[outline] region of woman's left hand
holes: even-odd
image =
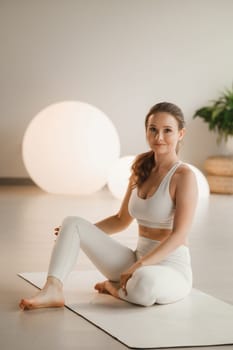
[[[125,294],[126,296],[127,294],[126,285],[128,280],[131,278],[133,273],[131,272],[126,272],[128,271],[124,272],[123,272],[120,277],[120,285]]]
[[[135,271],[136,270],[141,266],[141,262],[139,261],[135,262],[130,268],[122,273],[120,277],[120,286],[125,293],[126,296],[127,294],[126,285],[128,281],[132,276]]]

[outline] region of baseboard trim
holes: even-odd
[[[35,183],[29,178],[16,178],[0,177],[0,186],[35,186]]]

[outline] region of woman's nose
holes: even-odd
[[[156,136],[156,137],[158,141],[162,141],[163,139],[163,133],[162,132],[158,132]]]

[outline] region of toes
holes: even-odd
[[[20,303],[19,302],[19,307],[24,310],[24,304],[22,299]]]
[[[99,286],[98,282],[94,287],[94,289],[98,289],[98,284]]]
[[[32,303],[31,303],[27,300],[26,299],[22,299],[19,305],[19,307],[23,310],[28,310],[32,309],[33,306]]]
[[[104,289],[103,288],[102,283],[98,283],[93,287],[100,292]]]
[[[19,306],[23,311],[25,308],[25,303],[23,299],[22,299],[19,305]]]

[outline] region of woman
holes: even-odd
[[[190,256],[188,244],[188,234],[194,214],[197,201],[197,185],[195,176],[191,169],[180,161],[178,157],[179,144],[185,133],[183,112],[174,104],[163,102],[157,104],[151,108],[145,119],[146,137],[151,151],[138,155],[132,167],[132,171],[127,190],[120,209],[118,213],[94,224],[80,217],[66,217],[61,227],[54,229],[58,237],[52,253],[46,284],[40,292],[33,298],[21,300],[20,305],[21,309],[31,309],[43,307],[58,307],[64,305],[63,286],[64,281],[76,262],[80,247],[87,255],[107,280],[94,286],[99,293],[109,293],[115,297],[143,306],[149,306],[156,303],[161,304],[173,303],[187,296],[192,289],[192,273]],[[109,235],[124,230],[132,221],[136,217],[139,227],[139,236],[136,251],[131,250],[110,237]]]

